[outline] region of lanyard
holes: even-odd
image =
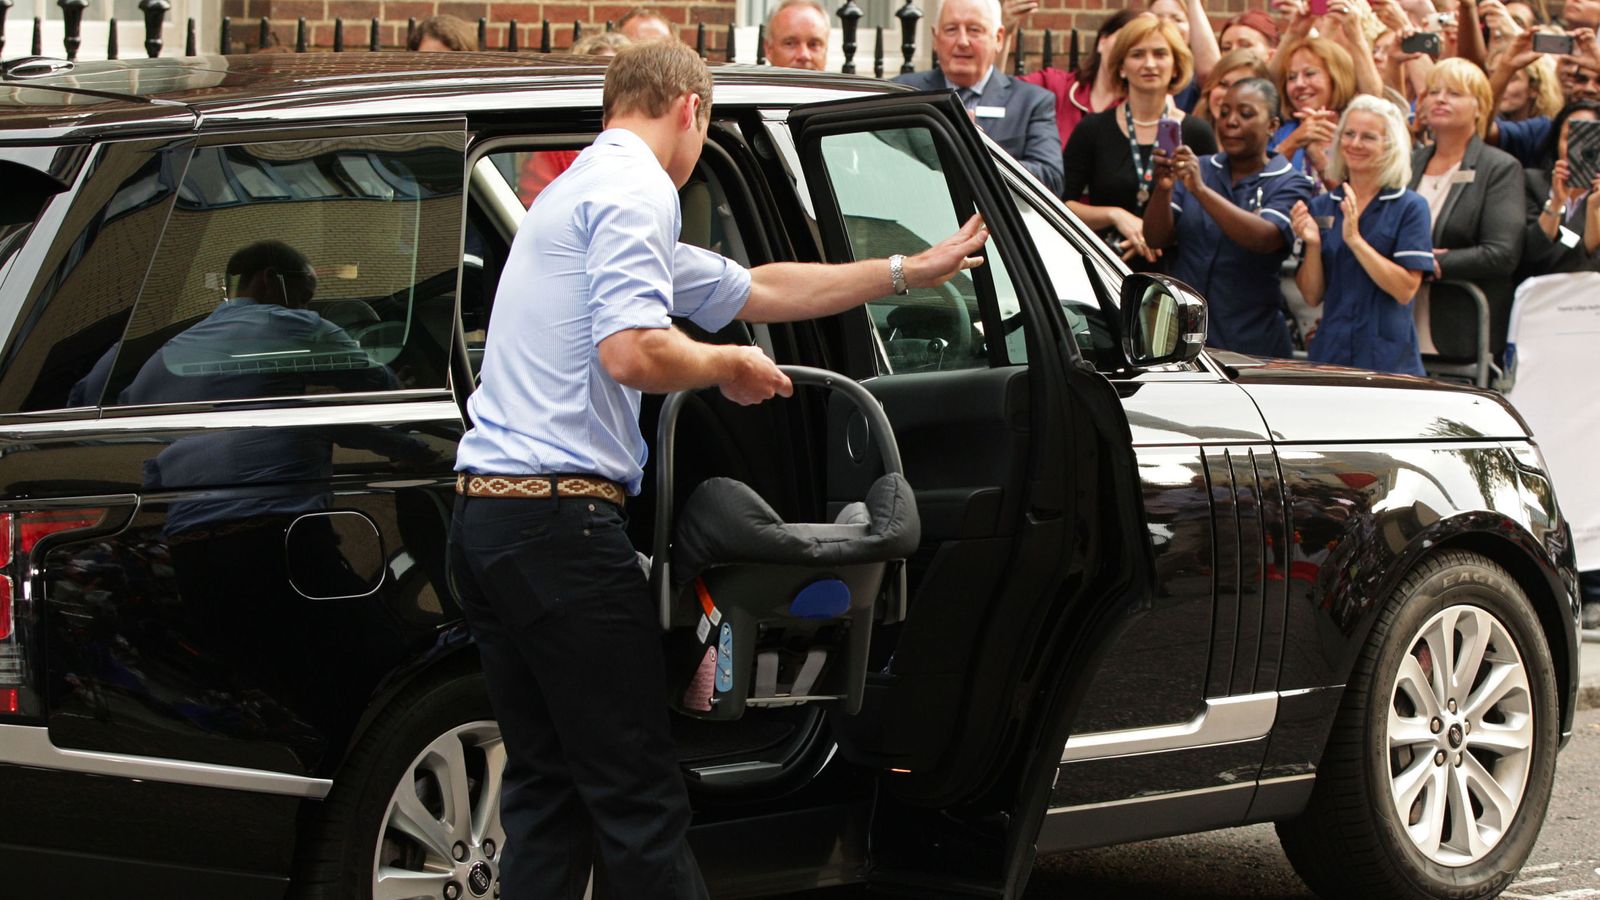
[[[1135,174],[1139,185],[1137,197],[1138,211],[1142,212],[1150,198],[1154,175],[1153,146],[1149,162],[1141,165],[1141,157],[1136,136],[1136,125],[1130,103],[1125,102],[1124,106],[1127,125],[1129,147]]]

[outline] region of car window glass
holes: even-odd
[[[472,371],[478,371],[487,337],[487,329],[499,275],[521,217],[543,189],[573,163],[586,144],[575,144],[537,149],[494,150],[478,160],[473,171],[464,248],[461,315]],[[680,241],[718,252],[748,267],[750,258],[742,232],[722,182],[702,160],[679,193],[681,216]],[[693,328],[691,323],[681,322],[680,327]]]
[[[454,313],[460,227],[462,136],[446,132],[383,137],[216,146],[196,150],[113,366],[100,365],[90,377],[106,380],[105,405],[257,399],[321,393],[443,388]]]
[[[918,253],[952,234],[961,224],[931,132],[925,128],[903,128],[822,136],[821,152],[854,259]],[[989,320],[1003,325],[1007,362],[1026,361],[1019,305],[1006,268],[991,242],[983,254],[991,261],[987,278],[975,279],[971,272],[962,272],[940,287],[913,289],[903,296],[891,296],[866,304],[891,373],[986,367],[990,364],[989,343],[995,336],[986,336],[980,288],[993,281],[997,314]]]
[[[130,144],[109,144],[95,156],[92,172],[62,217],[35,292],[17,317],[7,348],[0,380],[0,412],[29,412],[96,405],[110,352],[123,332],[177,190],[188,148]],[[26,293],[17,273],[7,276],[7,293]],[[6,245],[17,248],[24,233],[19,230]],[[5,183],[7,191],[23,190],[14,179]],[[99,380],[89,377],[101,366]]]
[[[1109,326],[1089,274],[1088,261],[1052,220],[1021,195],[1014,195],[1015,203],[1048,275],[1053,290],[1081,352],[1102,370],[1116,369],[1120,357],[1113,331]]]

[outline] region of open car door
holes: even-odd
[[[907,567],[910,597],[904,621],[877,629],[864,706],[858,716],[833,715],[837,740],[848,759],[884,772],[873,831],[874,879],[948,893],[954,883],[1019,893],[1078,694],[1107,628],[1151,594],[1151,556],[1127,422],[1113,387],[1082,360],[1047,274],[985,144],[952,92],[893,95],[797,107],[787,117],[798,163],[829,262],[915,253],[948,236],[976,212],[991,230],[984,263],[941,286],[879,300],[843,315],[843,367],[881,402],[892,425],[921,516],[922,542]],[[826,481],[830,503],[844,502],[881,473],[866,421],[845,403],[830,408]]]

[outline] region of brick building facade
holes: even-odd
[[[534,0],[222,0],[221,13],[233,19],[234,52],[256,50],[258,19],[271,19],[274,44],[292,48],[298,19],[306,19],[310,48],[332,47],[335,19],[345,19],[345,44],[352,49],[368,47],[370,20],[379,19],[380,42],[385,49],[403,46],[408,19],[422,19],[435,14],[451,14],[473,23],[486,18],[487,49],[507,48],[511,20],[518,21],[517,47],[527,50],[539,47],[542,21],[551,21],[553,49],[564,49],[573,43],[573,22],[581,23],[584,33],[600,30],[635,6],[625,2],[538,2]],[[1027,69],[1039,67],[1045,29],[1051,29],[1057,64],[1064,64],[1071,30],[1093,31],[1109,10],[1120,8],[1116,0],[1043,0],[1039,9],[1023,24]],[[724,59],[729,24],[756,25],[755,21],[740,21],[737,0],[658,0],[644,4],[677,25],[684,40],[694,42],[700,23],[705,25],[708,58]],[[1265,6],[1258,0],[1208,0],[1206,7],[1217,23],[1251,6]],[[898,59],[899,32],[891,27],[886,39],[888,56]],[[924,40],[937,0],[919,0],[918,6],[927,14],[923,21]],[[871,37],[864,28],[859,39],[862,57],[871,53]],[[825,6],[836,8],[832,0],[824,0]]]

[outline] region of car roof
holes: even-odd
[[[605,69],[595,58],[554,54],[487,52],[462,53],[356,52],[334,53],[264,53],[87,62],[37,77],[0,79],[0,143],[49,143],[156,132],[189,131],[214,124],[256,125],[335,118],[444,115],[511,109],[598,107]],[[717,102],[790,105],[895,89],[876,79],[756,66],[713,64]]]

